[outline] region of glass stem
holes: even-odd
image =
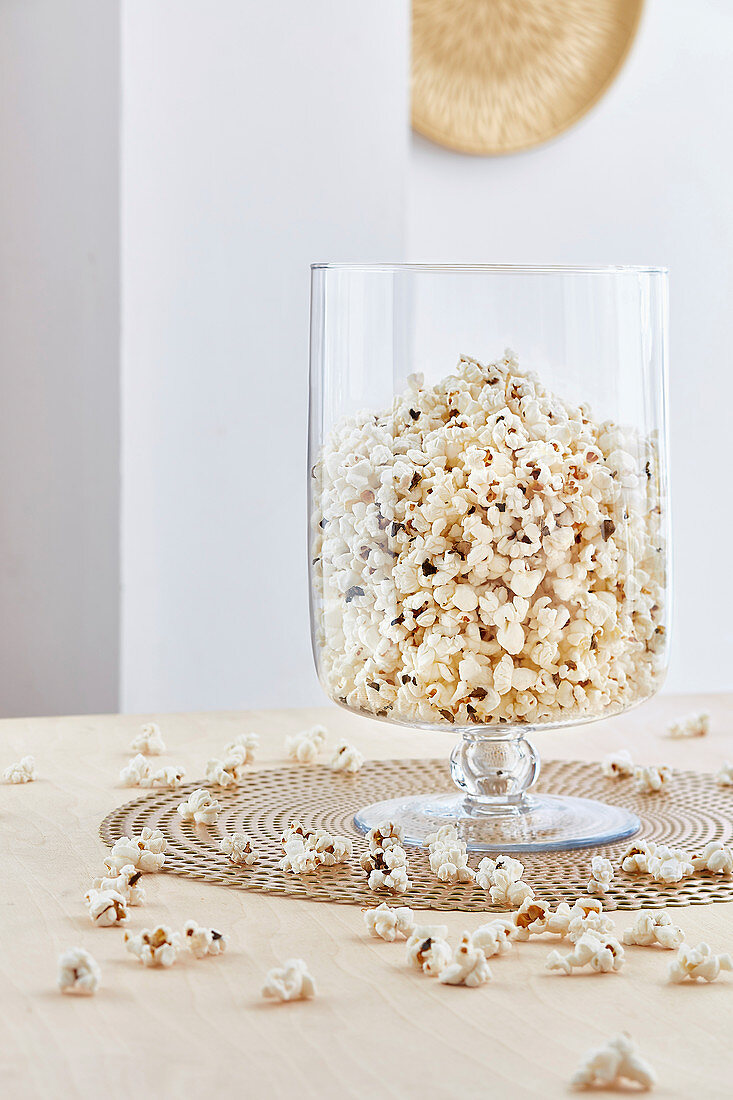
[[[540,768],[539,757],[533,745],[521,732],[507,733],[507,737],[487,736],[466,732],[454,747],[450,761],[453,781],[466,797],[466,806],[470,813],[491,815],[517,812],[525,801],[527,792],[539,776]]]

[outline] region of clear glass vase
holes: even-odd
[[[364,831],[385,819],[398,820],[412,844],[445,823],[455,823],[470,849],[514,851],[593,846],[632,835],[640,826],[633,813],[597,801],[533,793],[540,763],[529,736],[533,730],[585,723],[620,712],[654,695],[665,676],[669,617],[666,425],[666,271],[656,268],[559,268],[317,264],[312,269],[310,431],[310,566],[313,651],[321,683],[331,699],[355,712],[387,722],[452,734],[455,742],[449,765],[456,790],[392,800],[359,809],[354,820]]]

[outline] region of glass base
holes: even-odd
[[[359,810],[354,817],[355,826],[364,833],[386,821],[398,823],[403,829],[405,845],[424,845],[426,836],[444,825],[455,825],[470,851],[507,853],[573,849],[601,846],[631,837],[640,830],[641,822],[636,815],[622,808],[586,798],[527,794],[515,806],[477,807],[471,799],[459,792],[398,798],[374,803]]]

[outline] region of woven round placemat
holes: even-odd
[[[354,776],[337,773],[322,765],[254,769],[235,789],[212,788],[223,809],[215,826],[207,827],[182,822],[176,808],[199,783],[140,797],[108,814],[100,826],[101,839],[110,846],[122,835],[137,833],[145,826],[161,828],[169,843],[164,871],[222,885],[318,901],[371,905],[385,899],[369,890],[358,862],[367,845],[352,823],[355,809],[375,801],[423,792],[453,789],[445,761],[405,760],[370,761]],[[675,770],[664,795],[637,794],[630,780],[605,780],[598,765],[575,761],[544,762],[539,791],[600,799],[635,811],[643,823],[637,838],[698,850],[711,840],[730,841],[733,834],[733,789],[717,787],[711,775]],[[733,879],[701,873],[672,886],[617,870],[629,841],[596,849],[521,854],[526,879],[540,899],[554,905],[586,893],[592,855],[607,855],[617,869],[604,907],[624,909],[655,908],[733,900]],[[354,838],[353,862],[298,876],[279,870],[281,834],[295,816],[309,828],[322,828]],[[409,848],[408,858],[411,889],[399,902],[415,909],[497,911],[487,894],[473,884],[444,885],[431,873],[425,849]],[[239,831],[248,833],[261,859],[251,870],[235,866],[218,849],[221,836]]]

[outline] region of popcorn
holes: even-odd
[[[569,938],[574,942],[586,931],[592,931],[604,934],[614,931],[614,925],[610,918],[602,917],[602,904],[597,898],[579,897],[572,907],[564,902],[559,904],[556,910],[552,910],[544,903],[532,897],[527,897],[514,915],[514,939],[526,940],[535,935],[540,935],[546,932]]]
[[[428,927],[416,928],[408,940],[406,957],[409,965],[421,970],[429,977],[438,977],[451,961],[453,953],[445,937],[447,931],[442,925],[439,930]]]
[[[316,993],[315,983],[307,968],[307,964],[301,959],[293,959],[286,961],[283,968],[273,968],[268,972],[262,991],[263,997],[278,1000],[282,1002],[301,999],[308,999],[314,997]]]
[[[245,833],[237,833],[222,837],[219,847],[219,851],[229,857],[230,861],[234,864],[251,868],[259,859],[259,854],[253,850],[250,838]]]
[[[665,766],[650,766],[638,766],[634,768],[633,775],[637,791],[644,793],[657,793],[663,791],[670,777],[671,773],[669,768]]]
[[[711,982],[717,979],[721,971],[733,971],[733,960],[729,954],[714,955],[707,943],[701,943],[694,947],[683,942],[679,947],[677,955],[670,965],[669,970],[669,977],[672,982],[679,983],[688,978],[692,980],[702,979],[707,982]]]
[[[450,963],[441,969],[437,979],[443,984],[462,985],[470,987],[476,987],[492,979],[492,974],[483,950],[473,945],[470,933],[464,933],[460,944],[454,954]]]
[[[628,873],[635,874],[648,873],[648,860],[655,850],[657,846],[654,842],[633,843],[621,857],[621,869]]]
[[[372,936],[392,942],[400,935],[407,939],[411,937],[415,924],[413,911],[407,907],[392,907],[385,902],[374,908],[364,911],[364,920],[367,928]],[[448,934],[446,929],[443,935]]]
[[[195,920],[189,920],[184,926],[185,943],[195,958],[201,959],[209,955],[217,955],[223,953],[228,945],[227,937],[214,929],[199,926]]]
[[[426,837],[425,842],[428,846],[430,855],[429,860],[431,869],[436,875],[440,881],[448,883],[465,883],[473,880],[475,876],[473,869],[468,865],[466,843],[459,838],[457,830],[454,826],[447,825]]]
[[[707,871],[729,877],[733,874],[733,850],[720,842],[711,840],[705,847],[700,855],[692,855],[691,864],[695,871]]]
[[[687,738],[708,735],[710,728],[710,716],[706,713],[699,713],[689,715],[672,724],[669,728],[668,733],[671,738]]]
[[[133,740],[130,747],[132,752],[150,755],[158,755],[166,752],[166,747],[159,728],[155,723],[150,723],[142,726],[140,732]]]
[[[58,965],[58,986],[62,993],[90,995],[95,993],[101,982],[101,970],[96,961],[88,951],[78,947],[67,950],[59,956]]]
[[[214,825],[222,808],[221,804],[213,798],[210,791],[205,788],[198,788],[191,793],[187,800],[178,805],[177,812],[183,821],[192,821],[197,824]]]
[[[606,858],[598,856],[593,856],[591,863],[591,877],[587,885],[588,895],[603,897],[607,892],[614,874],[614,869],[611,861]]]
[[[517,909],[526,899],[534,896],[534,890],[521,880],[525,869],[519,860],[509,857],[499,855],[495,861],[486,856],[480,861],[476,875],[476,881],[481,889],[488,890],[492,901],[511,909]]]
[[[185,775],[185,769],[179,766],[166,766],[155,771],[152,771],[142,779],[139,785],[143,787],[175,789],[181,786]]]
[[[92,891],[114,891],[122,896],[125,901],[126,905],[133,906],[141,905],[145,897],[145,892],[139,881],[143,873],[130,863],[121,868],[117,874],[112,877],[100,877],[93,880]],[[89,899],[90,892],[85,897],[85,901]]]
[[[151,773],[151,767],[144,755],[140,754],[131,759],[125,767],[120,771],[120,783],[124,786],[128,786],[132,787],[141,785],[141,781]]]
[[[248,751],[245,745],[232,744],[228,747],[226,756],[224,760],[213,758],[208,761],[205,768],[205,778],[207,782],[224,787],[235,785],[240,782],[245,773],[245,768],[248,761]]]
[[[282,845],[285,854],[279,865],[282,870],[289,871],[296,874],[311,873],[321,866],[330,866],[348,861],[353,855],[353,844],[349,838],[331,834],[325,830],[308,831],[299,821],[293,821],[282,838]]]
[[[16,784],[25,783],[33,781],[37,778],[35,760],[32,755],[27,755],[18,762],[11,765],[3,771],[3,778],[5,782]]]
[[[568,974],[574,969],[589,965],[595,971],[605,973],[621,969],[624,961],[624,950],[618,940],[612,936],[592,931],[588,931],[583,933],[575,943],[574,950],[565,956],[555,949],[550,953],[546,961],[546,968],[550,970],[561,970]]]
[[[657,944],[666,949],[677,949],[685,939],[683,930],[673,924],[670,917],[664,914],[641,913],[630,928],[625,930],[622,937],[624,945],[652,946]]]
[[[377,848],[365,854],[361,860],[361,867],[367,874],[367,883],[370,889],[374,891],[384,890],[398,894],[406,893],[411,884],[408,875],[407,859],[405,849],[397,844],[387,849]]]
[[[632,776],[634,771],[634,765],[630,753],[626,750],[619,750],[614,753],[607,754],[601,761],[601,769],[604,776],[608,778],[615,779],[628,778]]]
[[[160,830],[144,827],[140,835],[131,837],[123,836],[116,841],[109,855],[105,858],[104,863],[110,875],[117,874],[128,865],[132,865],[135,869],[145,872],[159,872],[164,864],[167,843]]]
[[[85,898],[90,919],[93,923],[101,927],[108,927],[125,923],[128,917],[125,898],[118,892],[114,890],[99,890],[93,889],[87,893]]]
[[[312,763],[324,748],[327,732],[324,726],[314,726],[312,728],[286,737],[285,742],[286,753],[291,758],[301,763]]]
[[[651,1088],[657,1081],[656,1073],[650,1065],[637,1054],[634,1044],[628,1035],[624,1033],[612,1039],[603,1047],[596,1048],[588,1052],[571,1082],[572,1087],[583,1089],[598,1087],[605,1089],[621,1088],[623,1081],[630,1081],[641,1085],[643,1090]]]
[[[721,786],[733,786],[733,762],[725,760],[718,771],[716,772],[714,777],[717,784]]]
[[[386,821],[377,826],[373,827],[366,835],[366,839],[370,850],[374,850],[378,848],[386,849],[396,845],[402,845],[403,833],[401,826],[390,821]]]
[[[259,735],[254,732],[247,732],[239,735],[230,742],[225,748],[225,753],[229,756],[240,754],[243,756],[242,764],[250,764],[254,762],[256,752],[259,747]]]
[[[143,754],[139,754],[130,760],[120,773],[120,781],[123,786],[132,787],[154,787],[174,789],[181,785],[186,770],[179,767],[169,766],[153,771],[150,763]]]
[[[685,850],[657,844],[653,842],[644,842],[630,846],[621,858],[621,869],[631,874],[648,873],[656,881],[671,883],[679,882],[682,878],[691,876],[695,871],[690,856]]]
[[[545,390],[536,378],[521,372],[513,352],[488,367],[464,356],[453,373],[432,387],[414,379],[386,411],[367,410],[336,423],[313,468],[312,556],[317,607],[316,642],[320,670],[329,694],[350,709],[414,724],[497,725],[501,722],[536,724],[615,712],[652,694],[662,677],[665,637],[665,572],[663,502],[656,439],[593,418],[586,406],[573,406]]]
[[[330,763],[331,770],[352,773],[356,773],[362,766],[364,762],[364,755],[352,745],[345,740],[341,740],[337,744],[334,755]]]
[[[503,954],[510,950],[512,946],[511,941],[516,930],[514,924],[511,920],[505,918],[489,922],[481,926],[471,934],[471,941],[473,946],[482,950],[484,955],[488,959],[496,955]]]
[[[124,935],[124,943],[127,950],[138,958],[142,964],[148,967],[161,967],[168,968],[174,964],[181,950],[181,942],[180,935],[172,931],[169,927],[162,925],[150,930],[145,928],[138,934],[134,935],[126,931]]]

